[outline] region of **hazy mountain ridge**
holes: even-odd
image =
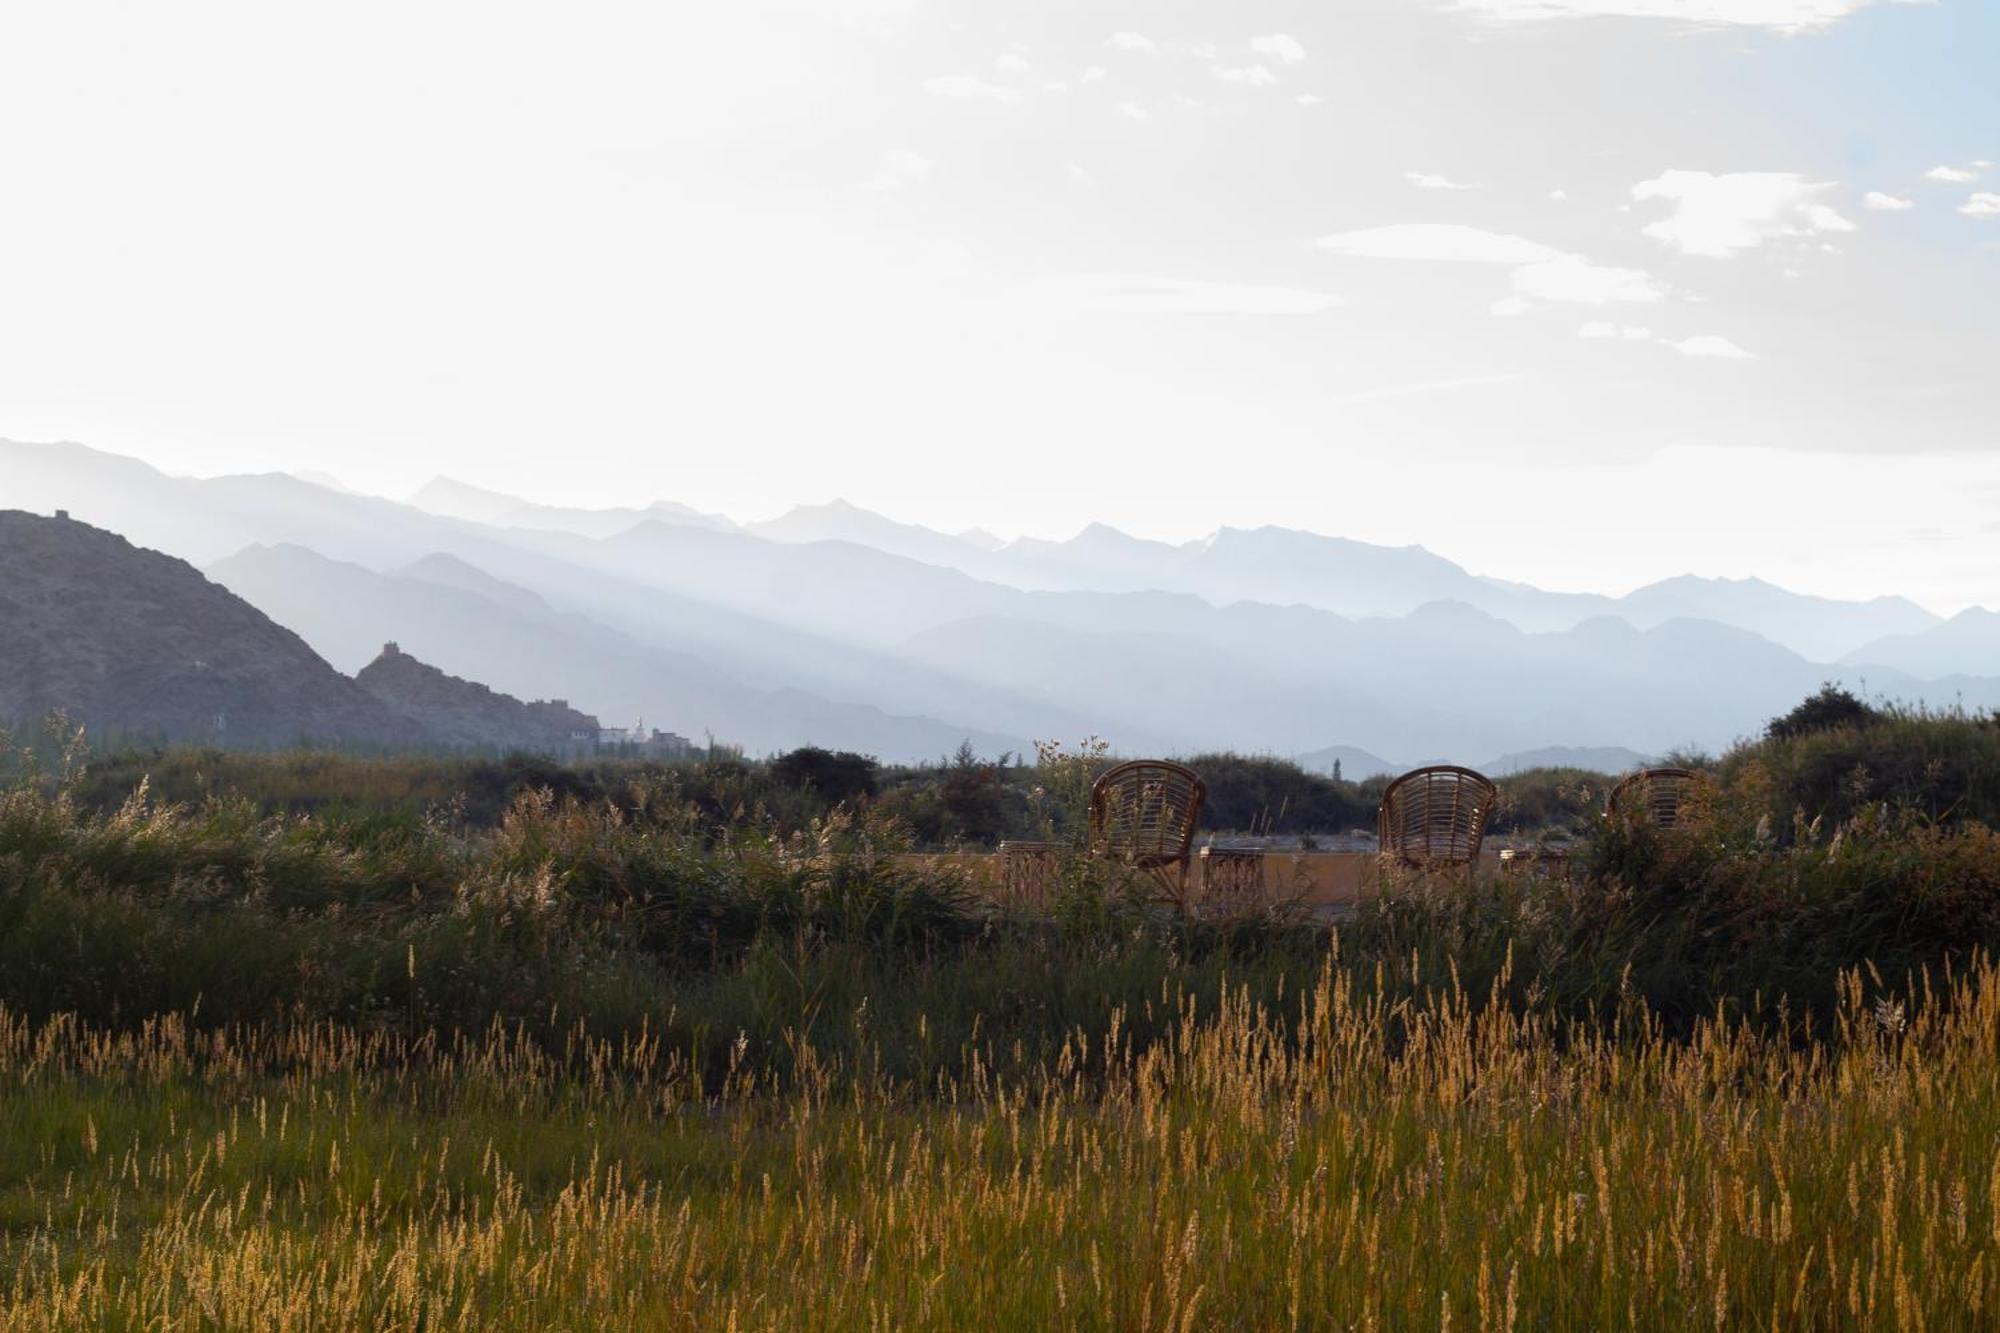
[[[722,515],[706,513],[670,501],[658,501],[641,508],[583,509],[537,504],[439,476],[408,498],[410,506],[431,514],[494,526],[569,532],[595,537],[609,537],[646,521],[666,521],[733,532],[737,525]]]
[[[1820,666],[1750,630],[1670,615],[1716,589],[1728,615],[1792,617],[1788,633],[1844,633],[1935,618],[1899,598],[1849,604],[1796,596],[1757,581],[1669,580],[1621,599],[1550,593],[1471,575],[1436,554],[1271,529],[1225,530],[1198,544],[1149,543],[1097,524],[1069,543],[1010,543],[1000,548],[884,520],[848,505],[817,506],[761,535],[615,510],[638,521],[600,538],[556,527],[495,526],[319,488],[291,477],[169,478],[144,464],[71,446],[0,445],[0,495],[128,517],[137,540],[184,552],[290,543],[408,585],[456,591],[455,612],[389,613],[399,600],[424,604],[407,588],[379,607],[334,579],[258,589],[253,598],[340,660],[358,664],[385,639],[405,640],[444,669],[518,693],[559,695],[620,723],[635,704],[651,723],[779,749],[811,739],[903,758],[938,754],[969,734],[982,746],[1019,749],[1029,738],[1106,734],[1124,749],[1233,748],[1288,753],[1332,741],[1388,756],[1443,755],[1473,761],[1555,745],[1621,747],[1640,753],[1725,744],[1831,676],[1904,698],[1982,706],[2000,687],[1984,677],[1932,682],[1886,667]],[[1109,571],[1100,581],[1193,584],[1170,590],[1031,589],[969,572],[985,561],[1070,561],[1082,555]],[[1396,604],[1439,586],[1461,592],[1386,615],[1346,617],[1285,596],[1361,569],[1379,571],[1377,587],[1351,590],[1355,605]],[[621,638],[617,653],[538,656],[553,623]],[[505,650],[460,624],[467,603],[499,609],[515,622]],[[846,538],[868,536],[950,553],[952,563],[932,563]],[[1231,578],[1271,584],[1268,596],[1224,602]]]
[[[1843,660],[1858,667],[1882,666],[1925,677],[1941,678],[1960,673],[1980,674],[2000,673],[2000,613],[1973,606],[1945,621],[1915,632],[1889,635],[1849,652]]]
[[[746,529],[794,540],[838,540],[909,556],[1012,587],[1038,591],[1188,592],[1222,607],[1238,602],[1309,606],[1351,617],[1406,615],[1430,601],[1459,600],[1529,630],[1567,629],[1595,615],[1613,614],[1643,629],[1677,618],[1706,619],[1759,633],[1813,660],[1835,660],[1886,635],[1914,633],[1939,624],[1940,618],[1903,597],[1846,601],[1790,592],[1762,580],[1673,576],[1619,597],[1548,591],[1522,583],[1479,576],[1421,546],[1389,547],[1290,529],[1222,527],[1206,538],[1176,545],[1134,537],[1096,522],[1065,542],[1020,539],[992,550],[919,525],[898,523],[842,502],[796,509],[776,520]]]
[[[571,700],[606,721],[626,726],[638,720],[700,740],[707,732],[760,754],[810,742],[837,748],[860,748],[899,758],[936,758],[969,737],[990,753],[1023,747],[1022,738],[813,697],[803,691],[755,689],[700,659],[654,648],[575,613],[559,611],[514,588],[512,597],[410,573],[386,574],[328,559],[301,547],[254,547],[210,567],[213,578],[275,616],[287,620],[336,663],[363,662],[387,639],[446,671],[522,696],[557,696]],[[454,563],[447,556],[419,563],[431,574]]]

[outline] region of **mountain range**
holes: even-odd
[[[836,502],[748,525],[665,501],[599,511],[540,505],[440,478],[402,504],[282,475],[172,478],[142,463],[75,445],[0,444],[0,503],[75,515],[197,564],[346,670],[391,639],[442,670],[516,694],[572,699],[580,710],[774,751],[810,741],[899,759],[936,758],[967,737],[985,753],[1098,733],[1126,752],[1230,748],[1307,756],[1347,751],[1389,767],[1428,757],[1474,761],[1559,747],[1642,754],[1726,744],[1829,679],[1918,703],[2000,705],[1993,612],[1967,612],[1947,622],[1900,597],[1851,602],[1802,596],[1756,580],[1671,579],[1621,597],[1555,592],[1480,577],[1431,552],[1278,529],[1223,529],[1199,543],[1157,544],[1097,525],[1062,543],[936,532]]]

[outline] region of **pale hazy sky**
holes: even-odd
[[[1091,518],[1167,539],[1260,522],[1430,547],[1486,573],[1615,592],[1668,573],[1755,574],[1828,594],[1906,591],[1942,609],[2000,598],[2000,2],[1848,0],[1130,0],[730,0],[709,4],[100,4],[0,6],[0,437],[80,440],[188,472],[321,469],[365,490],[402,495],[436,472],[557,502],[613,504],[669,498],[750,518],[837,496],[933,526],[1064,537]]]

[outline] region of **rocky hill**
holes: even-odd
[[[398,743],[424,738],[421,730],[317,656],[304,641],[183,561],[135,546],[121,536],[66,518],[0,511],[0,725],[24,723],[60,708],[95,733],[244,746],[288,744],[304,740]]]
[[[593,746],[599,729],[598,719],[570,707],[565,699],[525,702],[481,684],[450,675],[403,652],[393,641],[355,677],[355,683],[387,707],[416,721],[437,743],[465,747],[521,748],[559,752]]]

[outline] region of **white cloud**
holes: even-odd
[[[968,74],[927,78],[923,85],[926,92],[934,96],[957,100],[984,101],[1005,104],[1019,102],[1020,94],[1014,89],[994,84]]]
[[[1268,87],[1277,83],[1277,76],[1263,64],[1244,67],[1230,67],[1216,66],[1211,71],[1213,77],[1223,82],[1255,87]]]
[[[1522,314],[1539,302],[1592,305],[1658,302],[1670,294],[1670,288],[1642,270],[1601,265],[1525,238],[1454,224],[1400,224],[1318,238],[1317,247],[1352,257],[1500,265],[1512,268],[1512,294],[1494,305],[1494,314]]]
[[[1671,216],[1644,227],[1644,233],[1687,254],[1724,258],[1776,238],[1854,231],[1856,226],[1817,198],[1832,187],[1832,183],[1812,182],[1794,173],[1754,172],[1715,174],[1699,171],[1673,170],[1633,187],[1632,196],[1637,201],[1665,200],[1675,207]]]
[[[1957,211],[1965,216],[1982,219],[2000,217],[2000,193],[1988,192],[1977,192],[1970,196],[1967,200]]]
[[[1040,278],[1032,284],[1036,295],[1065,306],[1092,313],[1133,314],[1242,315],[1312,315],[1339,307],[1341,299],[1331,293],[1282,285],[1226,283],[1137,274],[1084,274]]]
[[[1137,121],[1143,121],[1149,119],[1149,113],[1145,108],[1136,103],[1129,101],[1119,102],[1116,109],[1119,115],[1125,118]]]
[[[1130,31],[1120,31],[1109,38],[1106,44],[1115,49],[1146,55],[1155,55],[1158,51],[1157,44],[1143,34]]]
[[[996,71],[1004,73],[1027,73],[1033,68],[1031,62],[1017,52],[1009,51],[1002,53],[994,59],[994,67]]]
[[[1253,52],[1287,65],[1303,62],[1307,57],[1306,49],[1298,40],[1284,33],[1275,33],[1255,37],[1249,44]]]
[[[1665,341],[1666,345],[1686,356],[1738,360],[1755,359],[1754,355],[1727,338],[1717,335],[1698,335],[1679,341]]]
[[[1455,182],[1444,176],[1438,174],[1410,171],[1404,173],[1406,180],[1417,188],[1454,191],[1478,188],[1471,184]]]
[[[1729,360],[1752,360],[1756,357],[1728,338],[1718,335],[1697,335],[1678,340],[1656,335],[1650,327],[1622,325],[1607,321],[1591,321],[1579,327],[1577,334],[1579,339],[1657,345],[1690,357]]]
[[[1561,251],[1526,239],[1456,224],[1399,224],[1321,237],[1315,242],[1318,248],[1357,257],[1426,261],[1521,265],[1552,261],[1564,257]]]
[[[1548,198],[1552,201],[1563,202],[1569,199],[1568,193],[1565,189],[1557,188],[1549,192]]]
[[[1878,191],[1868,191],[1863,198],[1863,206],[1872,211],[1906,211],[1915,207],[1914,200]]]
[[[1516,296],[1550,302],[1600,306],[1613,303],[1656,303],[1668,294],[1667,287],[1642,270],[1598,265],[1573,254],[1516,268],[1513,279]]]
[[[1947,165],[1938,165],[1924,172],[1924,179],[1932,182],[1953,184],[1970,182],[1978,179],[1980,173],[1977,169],[1960,168]]]
[[[1307,92],[1296,95],[1294,99],[1295,103],[1302,106],[1311,106],[1321,104],[1325,99],[1319,95],[1314,93]]]
[[[932,160],[919,153],[907,150],[894,150],[884,154],[873,177],[862,185],[866,189],[887,192],[901,191],[925,179],[933,167]]]
[[[1583,324],[1578,330],[1577,336],[1582,339],[1648,342],[1654,340],[1652,330],[1643,326],[1625,326],[1605,321],[1594,321]]]
[[[1676,20],[1690,24],[1716,26],[1728,25],[1761,27],[1783,32],[1800,32],[1827,26],[1879,0],[1458,0],[1457,8],[1500,21],[1537,21],[1608,16]]]
[[[1091,65],[1084,70],[1079,81],[1085,84],[1095,83],[1104,80],[1108,75],[1108,71],[1103,65]]]

